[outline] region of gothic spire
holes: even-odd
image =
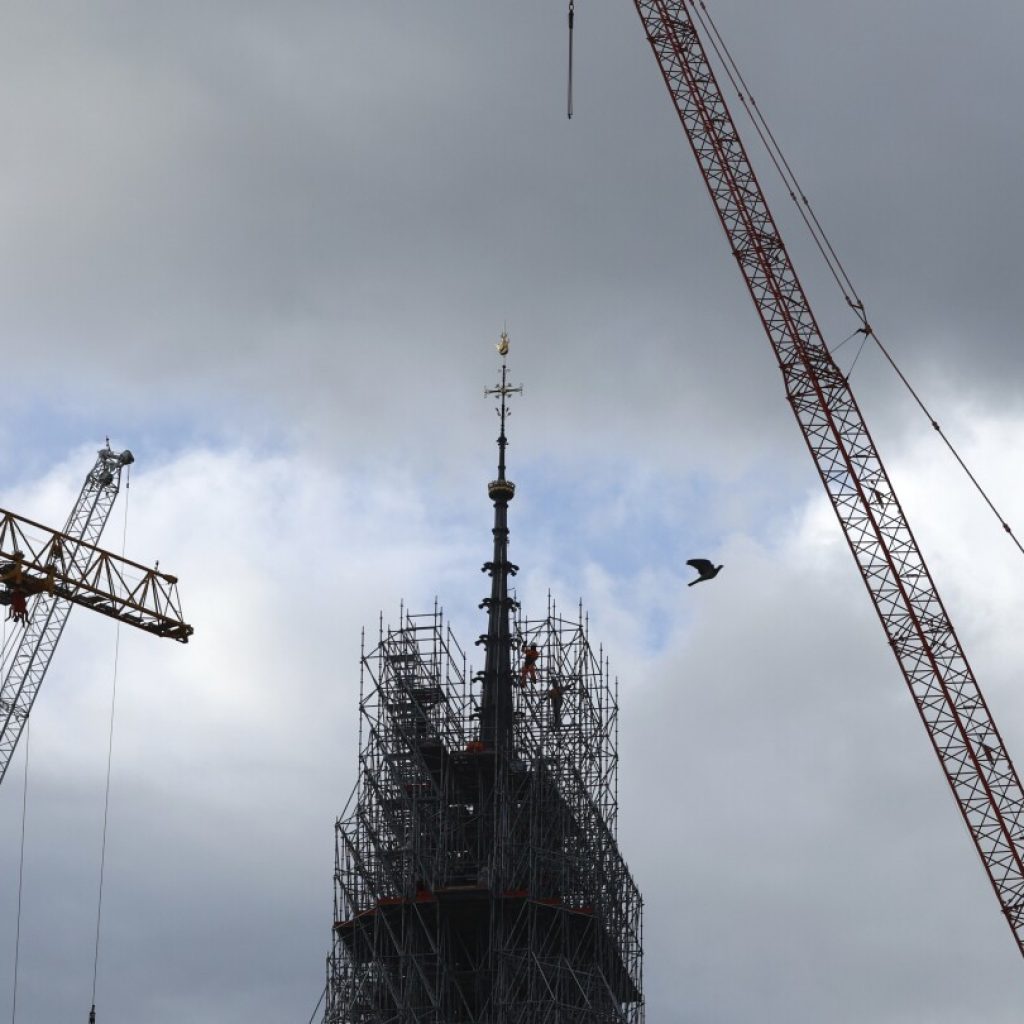
[[[509,336],[503,330],[497,347],[502,359],[500,379],[496,387],[484,389],[485,397],[496,396],[501,400],[496,410],[500,419],[500,431],[498,439],[498,476],[488,484],[488,494],[494,505],[492,560],[482,566],[491,578],[491,593],[480,605],[488,610],[488,630],[481,638],[485,648],[480,715],[480,739],[491,749],[509,751],[511,743],[513,718],[511,653],[512,649],[511,616],[515,602],[509,595],[509,578],[515,575],[517,567],[508,561],[508,504],[515,494],[515,484],[506,478],[506,423],[508,415],[507,401],[510,396],[524,392],[522,386],[509,386],[506,358],[509,350]]]

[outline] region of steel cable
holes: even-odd
[[[115,646],[109,726],[104,806],[95,937],[91,1008],[89,1020],[94,1023],[100,944],[102,909],[109,814],[110,791],[116,700],[116,692],[119,662],[120,620],[115,625]],[[128,513],[130,486],[130,467],[125,486],[125,498],[121,558],[125,555],[128,521]]]
[[[1016,547],[1024,556],[1024,547],[983,487],[876,334],[868,321],[864,305],[852,281],[800,184],[780,145],[753,97],[741,72],[712,18],[704,0],[690,0],[694,16],[704,29],[712,48],[736,93],[754,128],[846,302],[860,321],[862,326],[853,334],[861,333],[865,336],[846,378],[858,360],[868,338],[872,339],[885,359],[914,400]]]
[[[573,74],[574,10],[574,0],[569,0],[568,15],[568,69],[567,92],[567,116],[570,120],[573,115]]]
[[[11,1022],[15,1024],[16,1016],[18,980],[20,956],[20,928],[21,924],[25,845],[27,812],[27,802],[29,767],[30,723],[26,721],[25,734],[25,761],[22,808],[17,897],[15,952],[13,977],[12,1006]]]

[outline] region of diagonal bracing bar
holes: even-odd
[[[774,221],[709,62],[691,12],[692,4],[681,0],[633,0],[724,229],[778,361],[784,379],[787,396],[942,767],[1019,948],[1024,955],[1024,791],[929,572],[848,383],[830,355]]]

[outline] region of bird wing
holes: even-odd
[[[696,558],[694,559],[689,559],[686,564],[694,568],[699,573],[703,574],[715,568],[710,560],[701,558]]]

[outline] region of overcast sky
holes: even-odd
[[[307,1022],[322,988],[332,915],[333,825],[355,780],[360,629],[440,600],[472,652],[488,548],[496,419],[481,393],[498,371],[494,342],[508,324],[513,378],[527,387],[510,420],[511,549],[526,610],[539,611],[549,587],[565,607],[582,598],[621,682],[620,846],[645,896],[646,989],[650,1022],[1018,1023],[1024,970],[783,397],[781,382],[631,3],[576,3],[575,118],[565,119],[565,3],[375,2],[6,3],[0,40],[0,336],[5,360],[0,505],[60,526],[104,437],[138,457],[105,539],[138,560],[175,572],[195,638],[186,648],[122,630],[97,1008],[102,1022]],[[785,0],[707,3],[867,304],[870,320],[1019,534],[1024,535],[1021,203],[1024,9],[1008,2]],[[32,714],[17,1022],[85,1019],[89,1009],[115,627],[79,609],[73,616]],[[851,380],[1010,751],[1024,759],[1024,564],[874,351],[864,349]],[[25,743],[0,789],[0,1017],[11,994]],[[764,173],[793,257],[833,345],[857,327],[794,225],[787,199]],[[714,584],[688,590],[685,559],[700,555],[726,563]]]

